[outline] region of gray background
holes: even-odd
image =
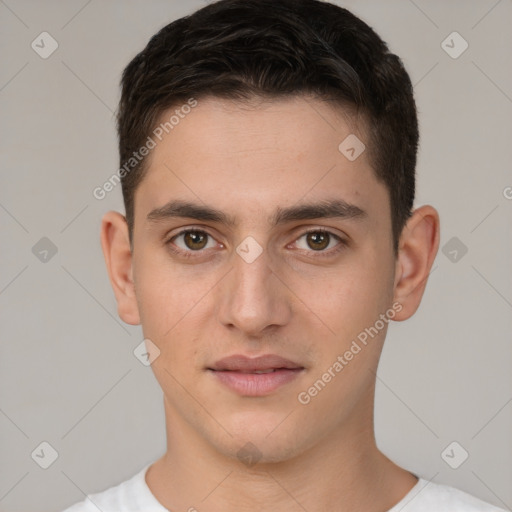
[[[98,492],[127,479],[166,450],[162,393],[151,372],[134,357],[133,350],[142,340],[141,328],[124,325],[118,318],[99,243],[100,218],[107,209],[122,209],[120,187],[99,202],[91,193],[115,172],[118,166],[114,117],[120,72],[159,27],[204,5],[203,1],[51,1],[0,0],[0,41],[3,57],[0,75],[2,185],[0,189],[1,244],[0,309],[2,330],[0,368],[0,511],[58,511],[84,498],[84,493]],[[339,1],[374,27],[404,61],[415,86],[421,126],[417,205],[428,203],[438,208],[442,223],[440,248],[420,311],[406,323],[392,323],[378,374],[376,405],[376,437],[381,449],[398,463],[428,479],[456,486],[501,507],[512,508],[512,392],[511,379],[512,343],[511,229],[512,95],[512,2],[508,0],[462,1]],[[454,440],[467,450],[469,457],[457,470],[449,467],[440,454]],[[51,56],[43,60],[30,46],[42,31],[48,31],[60,46]],[[469,48],[455,60],[446,53],[440,43],[455,30],[469,43]],[[44,440],[58,452],[58,459],[45,471],[30,456]],[[42,262],[31,250],[45,236],[58,250]],[[459,244],[457,262],[449,253]],[[452,460],[463,453],[456,447]],[[469,250],[461,257],[461,243]]]

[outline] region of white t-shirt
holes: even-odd
[[[489,504],[473,496],[455,488],[435,483],[419,478],[417,483],[402,500],[391,508],[388,512],[505,512],[505,510]],[[150,463],[130,479],[123,482],[102,492],[88,495],[86,499],[68,508],[64,512],[170,512],[159,503],[146,484],[145,475]]]

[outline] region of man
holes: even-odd
[[[345,9],[316,0],[221,0],[163,28],[124,70],[118,120],[122,187],[127,216],[109,211],[102,221],[101,241],[120,316],[127,324],[141,324],[154,374],[163,390],[167,432],[167,453],[129,480],[71,507],[68,512],[89,511],[330,511],[349,512],[492,511],[500,510],[456,489],[429,482],[390,461],[376,446],[373,428],[374,394],[377,368],[389,322],[409,319],[419,306],[439,244],[439,214],[429,204],[413,210],[418,127],[411,82],[401,62],[372,29]]]

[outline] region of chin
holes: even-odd
[[[282,439],[277,439],[271,442],[267,439],[250,439],[246,437],[244,440],[240,439],[236,441],[230,446],[228,451],[225,455],[240,463],[248,469],[251,469],[256,471],[265,469],[264,466],[285,463],[295,458],[301,453],[301,449],[297,444],[291,445],[289,441]]]
[[[278,421],[269,422],[253,421],[251,425],[243,428],[229,429],[233,437],[223,436],[221,443],[214,442],[218,451],[227,457],[238,461],[250,468],[257,469],[266,464],[276,464],[286,462],[299,456],[309,445],[315,443],[311,438],[308,443],[304,426],[290,425],[285,426],[281,423],[283,418]]]

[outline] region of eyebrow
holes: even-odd
[[[328,199],[318,202],[301,204],[283,208],[279,207],[268,220],[270,225],[275,226],[298,220],[306,220],[322,218],[334,218],[360,220],[368,217],[368,213],[356,205],[347,202],[341,199]],[[190,218],[200,221],[211,221],[233,227],[237,225],[236,219],[222,211],[209,206],[181,200],[172,200],[163,206],[152,210],[147,216],[147,220],[151,223],[157,223],[172,218]]]

